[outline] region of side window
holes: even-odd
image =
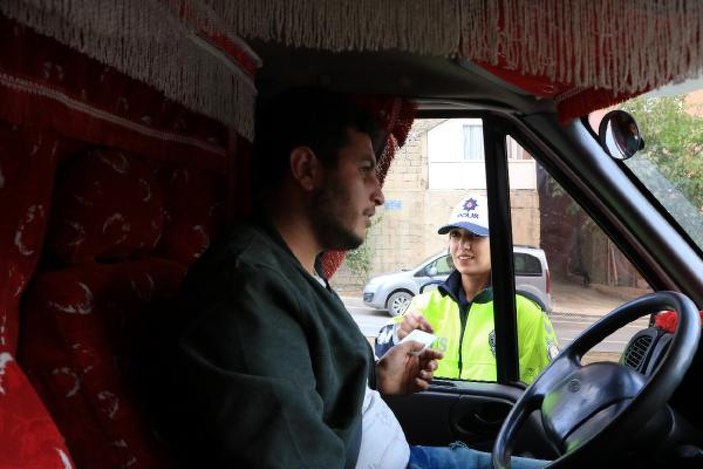
[[[454,269],[454,265],[451,257],[452,256],[448,255],[440,258],[436,261],[437,275],[449,275]]]
[[[440,258],[428,264],[414,276],[422,276],[420,277],[429,276],[434,276],[440,274],[439,269],[440,265],[439,264]]]
[[[514,255],[514,271],[516,276],[537,277],[544,275],[544,272],[540,260],[535,256],[525,253],[516,253]]]
[[[545,309],[548,320],[528,325],[540,336],[528,345],[518,333],[521,380],[528,382],[549,362],[548,357],[556,352],[554,332],[560,348],[564,348],[583,330],[626,300],[639,296],[650,288],[637,271],[597,225],[516,139],[507,137],[506,144],[516,289]],[[378,209],[366,241],[354,255],[348,255],[344,267],[331,279],[335,288],[344,292],[363,292],[364,303],[379,310],[375,333],[388,321],[389,304],[408,304],[424,286],[405,272],[450,246],[449,234],[438,234],[438,229],[448,223],[452,210],[473,195],[478,201],[487,196],[486,160],[480,157],[488,146],[483,140],[485,120],[480,117],[445,119],[419,119],[414,122],[405,146],[396,154],[384,184],[385,205]],[[449,329],[440,332],[445,349],[444,368],[437,376],[482,381],[496,380],[495,325],[491,315],[488,320],[466,326],[472,333],[462,335],[461,321],[454,321]],[[626,328],[599,346],[585,358],[618,360],[631,335],[648,323],[645,319]],[[449,275],[453,268],[450,255],[436,261],[437,276]],[[487,288],[481,302],[472,303],[492,306],[492,288]],[[464,263],[472,263],[476,252],[464,256]],[[488,268],[492,276],[501,275],[488,261]],[[485,316],[468,314],[471,321]],[[526,330],[526,324],[518,324],[518,330]],[[537,352],[524,359],[530,349]],[[517,318],[535,315],[521,315],[519,308]],[[428,317],[433,312],[422,311]]]
[[[476,216],[488,229],[488,216],[481,215],[484,208],[488,214],[484,129],[484,119],[475,118],[421,119],[415,121],[406,144],[395,157],[384,185],[385,205],[378,212],[380,221],[371,227],[365,246],[371,253],[371,277],[386,272],[395,272],[449,247],[452,242],[449,234],[438,234],[438,230],[449,222],[451,214],[458,206],[471,207],[466,219]],[[495,382],[497,374],[495,322],[492,315],[481,314],[493,308],[492,277],[502,273],[493,271],[491,264],[490,241],[482,234],[467,238],[465,252],[453,254],[462,258],[459,271],[482,283],[482,287],[471,294],[467,324],[462,323],[458,304],[434,304],[422,312],[428,319],[442,311],[456,311],[456,320],[436,322],[433,326],[445,353],[436,377]],[[512,223],[524,225],[526,236],[517,240],[514,252],[516,268],[516,288],[537,300],[528,304],[550,304],[550,283],[547,263],[548,257],[540,247],[539,218],[539,199],[536,164],[515,141],[507,146],[512,198],[518,201],[519,215]],[[530,357],[521,378],[528,383],[547,365],[555,344],[544,338],[546,325],[538,318],[528,326],[539,334],[525,334],[540,339],[539,347],[528,344],[523,348],[536,351],[519,355]],[[389,297],[398,293],[398,288],[385,287],[380,281],[369,280],[363,292],[377,304],[387,304]],[[433,263],[437,276],[450,275],[455,268],[451,252]],[[454,296],[447,296],[434,301],[449,302],[462,296],[458,290]],[[414,288],[426,290],[425,285],[405,285],[407,291]]]

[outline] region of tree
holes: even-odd
[[[356,249],[348,251],[345,258],[345,264],[349,269],[357,281],[366,282],[372,269],[373,265],[374,245],[369,235],[368,237],[368,230],[374,227],[382,220],[382,216],[377,216],[372,221],[372,225],[367,230],[366,241],[363,243]]]
[[[679,189],[698,209],[703,211],[703,118],[688,113],[685,104],[685,95],[666,97],[640,97],[629,101],[621,107],[635,116],[646,144],[644,157],[652,161],[662,174],[675,184]]]

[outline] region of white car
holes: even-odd
[[[363,289],[363,301],[367,306],[388,311],[389,315],[394,316],[402,314],[410,303],[413,297],[428,287],[434,287],[445,280],[454,269],[451,257],[445,248],[413,268],[376,276],[370,279]],[[547,312],[551,312],[551,279],[545,253],[542,249],[528,246],[517,245],[513,246],[514,258],[515,283],[516,289],[533,297],[538,300]]]

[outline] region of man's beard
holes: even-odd
[[[325,250],[345,250],[356,249],[363,243],[364,239],[355,233],[352,228],[345,226],[345,221],[349,221],[350,226],[353,222],[354,215],[351,211],[351,205],[349,196],[347,192],[338,188],[342,186],[334,183],[336,181],[330,181],[323,188],[317,189],[313,195],[313,202],[312,211],[315,235]]]

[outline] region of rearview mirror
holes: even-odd
[[[641,135],[635,119],[627,112],[620,110],[615,110],[607,113],[603,118],[599,126],[598,137],[599,143],[603,148],[611,157],[622,160],[628,159],[644,148],[644,141]]]

